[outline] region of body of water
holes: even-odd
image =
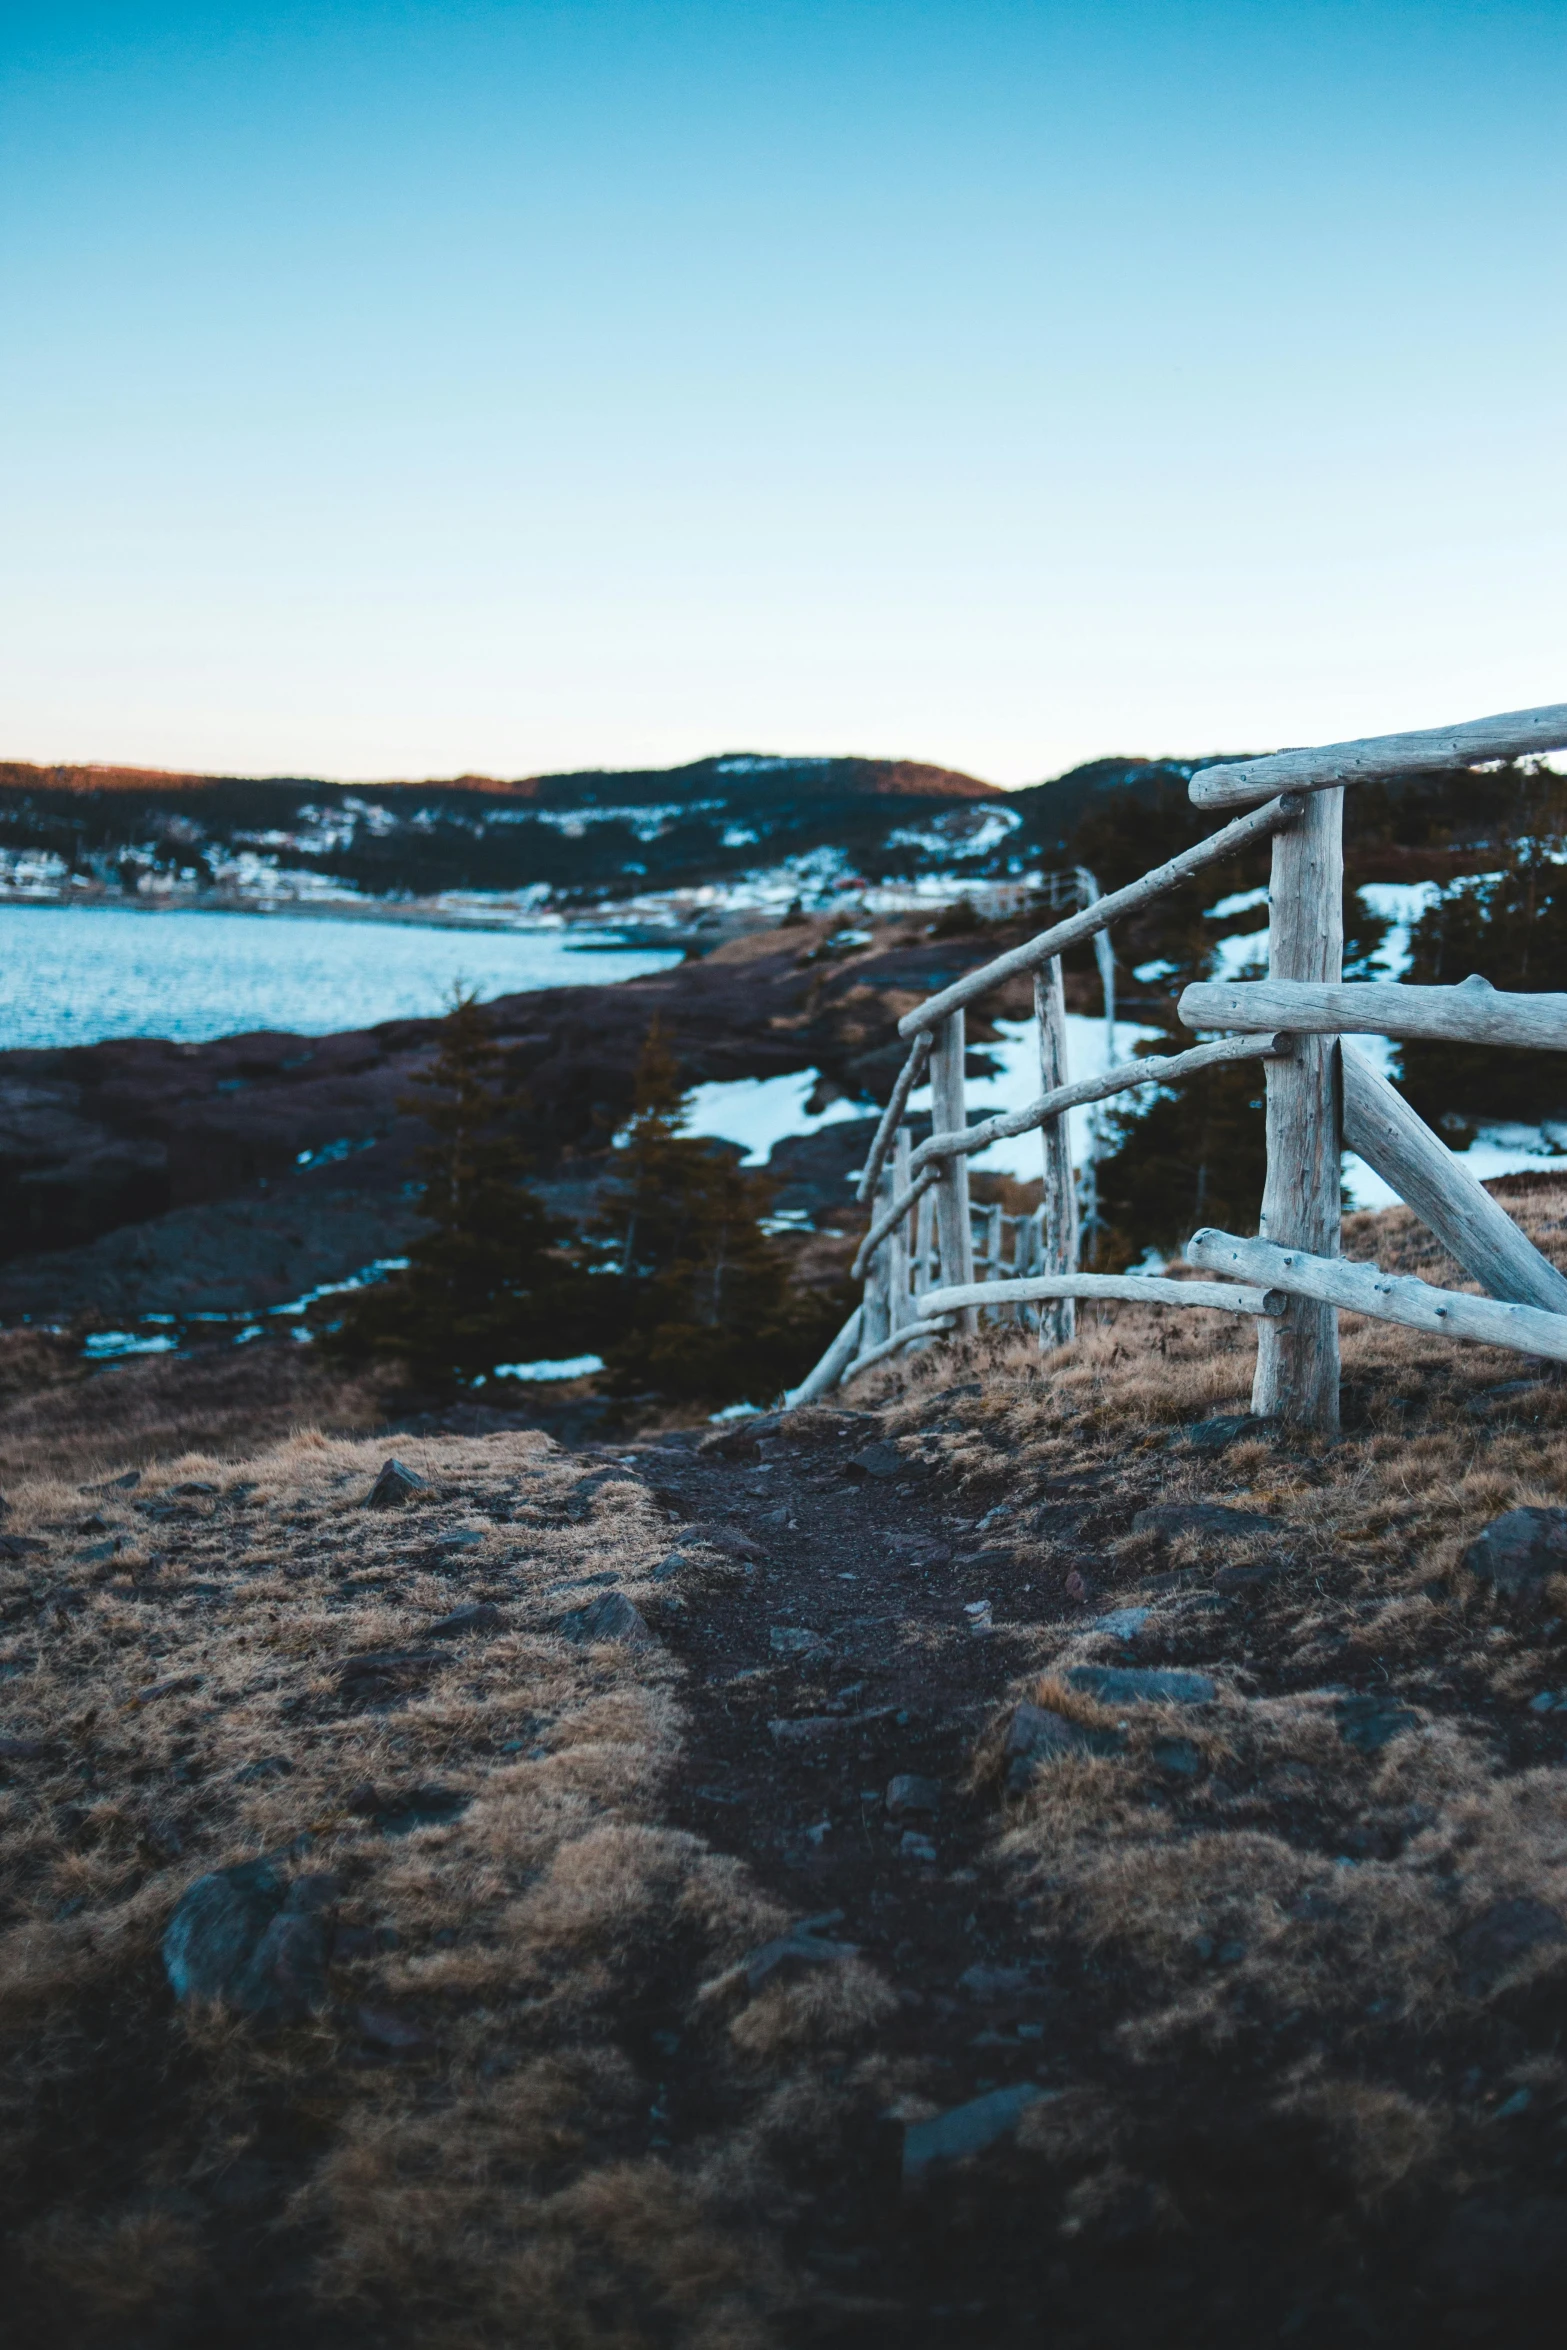
[[[0,909],[0,1049],[74,1046],[134,1035],[196,1042],[261,1030],[316,1035],[445,1012],[459,983],[483,999],[563,985],[606,984],[667,968],[682,959],[679,951],[589,946],[595,934],[561,930],[468,932],[441,926],[315,917],[267,917],[235,913],[9,906]]]

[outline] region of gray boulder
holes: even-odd
[[[1023,1700],[1015,1708],[1003,1752],[1007,1765],[1006,1782],[1014,1792],[1026,1786],[1040,1766],[1053,1764],[1071,1756],[1111,1756],[1125,1747],[1125,1735],[1115,1729],[1088,1727],[1045,1707]]]
[[[658,1645],[656,1637],[640,1613],[621,1591],[610,1591],[588,1605],[571,1611],[561,1619],[558,1628],[564,1637],[579,1644],[618,1642],[637,1649],[653,1648]]]
[[[295,2018],[324,2003],[327,1939],[324,1918],[341,1892],[340,1880],[329,1876],[306,1876],[289,1884],[263,1859],[195,1879],[177,1904],[162,1942],[162,1955],[170,1985],[180,2002],[213,2001],[252,2017]]]
[[[417,1492],[428,1489],[428,1480],[395,1457],[391,1457],[384,1464],[366,1498],[366,1506],[378,1509],[401,1507]]]
[[[905,2126],[902,2154],[902,2171],[905,2187],[920,2182],[933,2168],[981,2153],[1013,2134],[1025,2109],[1044,2093],[1033,2084],[1018,2084],[988,2093],[930,2119]]]
[[[1499,1592],[1512,1597],[1534,1597],[1548,1578],[1567,1571],[1567,1507],[1518,1507],[1503,1514],[1488,1524],[1464,1554],[1463,1564],[1470,1573]]]
[[[1167,1703],[1196,1706],[1211,1703],[1217,1695],[1216,1683],[1206,1674],[1178,1668],[1137,1668],[1087,1665],[1071,1668],[1066,1677],[1070,1684],[1104,1704]]]

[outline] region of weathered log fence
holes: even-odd
[[[1332,1432],[1339,1422],[1338,1311],[1344,1310],[1567,1362],[1567,1282],[1344,1035],[1367,1034],[1567,1050],[1567,995],[1502,993],[1477,976],[1451,988],[1342,980],[1342,792],[1357,781],[1446,772],[1567,747],[1567,703],[1417,733],[1290,751],[1199,770],[1189,789],[1194,805],[1249,811],[1128,886],[1104,896],[1084,872],[1051,890],[1052,908],[1069,893],[1087,901],[1026,943],[976,967],[901,1018],[898,1032],[912,1041],[858,1183],[871,1220],[853,1265],[865,1298],[789,1403],[805,1403],[896,1354],[1014,1315],[1036,1330],[1044,1352],[1071,1339],[1076,1301],[1116,1300],[1250,1315],[1259,1337],[1253,1408],[1298,1425]],[[1201,1230],[1186,1246],[1187,1261],[1219,1280],[1096,1274],[1079,1264],[1084,1202],[1074,1182],[1066,1113],[1137,1087],[1173,1085],[1205,1068],[1253,1057],[1264,1064],[1268,1167],[1258,1238]],[[1178,1017],[1205,1039],[1185,1051],[1126,1062],[1092,1078],[1070,1079],[1060,957],[1073,945],[1094,942],[1114,1056],[1113,923],[1263,838],[1272,840],[1267,979],[1196,984],[1183,991]],[[1386,1179],[1487,1295],[1439,1289],[1339,1257],[1342,1150],[1348,1146]],[[965,1008],[1021,973],[1032,973],[1041,1093],[1023,1109],[969,1123],[965,1102]],[[969,1201],[968,1159],[998,1139],[1041,1132],[1043,1200],[1033,1216],[1011,1217]],[[915,1147],[907,1121],[909,1098],[929,1074],[933,1133]]]

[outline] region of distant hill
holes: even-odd
[[[802,886],[834,878],[911,876],[932,869],[988,870],[1017,821],[1009,794],[972,776],[912,761],[732,752],[669,769],[578,772],[503,780],[480,776],[350,786],[311,778],[252,779],[109,767],[42,767],[0,762],[0,850],[58,858],[68,870],[131,886],[147,871],[182,870],[217,884],[235,877],[236,860],[261,859],[377,893],[543,887],[567,903],[729,880],[760,867],[799,866]]]
[[[1109,887],[1145,868],[1156,835],[1163,855],[1214,827],[1212,818],[1189,804],[1187,783],[1211,757],[1106,757],[1010,793],[968,774],[912,761],[735,751],[668,769],[582,771],[505,780],[482,776],[351,785],[310,778],[249,779],[120,767],[0,765],[0,883],[45,895],[78,877],[110,892],[177,877],[185,889],[253,900],[290,875],[308,892],[333,884],[373,896],[429,897],[445,891],[536,891],[564,910],[677,889],[722,888],[759,875],[809,901],[869,882],[942,878],[958,887],[1087,862]],[[1357,787],[1347,813],[1347,849],[1362,878],[1411,878],[1465,869],[1464,856],[1513,827],[1527,778],[1512,770]]]

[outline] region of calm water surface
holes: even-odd
[[[665,968],[681,959],[677,951],[609,948],[586,952],[562,933],[468,932],[433,925],[180,911],[145,913],[111,908],[0,907],[0,1049],[81,1045],[116,1037],[151,1036],[193,1042],[261,1029],[314,1035],[444,1012],[459,981],[484,999],[560,985],[610,983]]]

